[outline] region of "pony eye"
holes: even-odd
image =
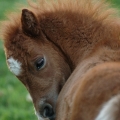
[[[45,64],[45,62],[44,58],[40,58],[42,59],[38,59],[35,63],[36,69],[39,70],[43,68]]]

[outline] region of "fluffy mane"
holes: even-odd
[[[64,12],[79,13],[80,16],[81,14],[81,18],[79,19],[83,19],[84,22],[84,15],[89,17],[102,23],[102,24],[106,24],[111,25],[109,24],[119,23],[118,21],[120,20],[117,16],[117,10],[113,8],[111,8],[111,6],[103,0],[99,1],[93,0],[52,0],[48,1],[44,0],[38,0],[35,2],[28,0],[29,6],[22,7],[21,9],[26,8],[34,12],[35,15],[37,16],[38,20],[40,19],[42,14],[52,12],[57,14],[54,14],[59,17],[59,13],[58,15],[57,12],[62,11],[64,15]],[[4,41],[5,41],[11,38],[11,40],[14,36],[19,30],[21,26],[21,10],[17,12],[15,12],[13,13],[8,15],[8,20],[1,22],[1,36]]]

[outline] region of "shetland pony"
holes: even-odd
[[[5,51],[7,63],[10,70],[25,86],[29,92],[31,96],[36,110],[36,114],[39,120],[52,120],[56,119],[69,120],[88,120],[88,118],[92,120],[94,119],[99,120],[99,113],[93,111],[99,111],[101,106],[107,102],[108,98],[104,99],[100,99],[100,103],[90,108],[86,111],[88,105],[92,105],[94,100],[97,102],[99,99],[93,97],[89,100],[90,97],[88,93],[83,94],[83,91],[89,91],[88,85],[91,88],[97,87],[95,90],[99,89],[99,85],[100,78],[102,79],[101,83],[108,82],[111,86],[113,82],[114,84],[114,79],[119,81],[119,77],[118,73],[111,83],[108,78],[104,77],[109,74],[105,66],[113,70],[118,68],[120,59],[120,20],[117,16],[117,12],[110,7],[108,3],[102,1],[88,0],[61,0],[53,1],[38,0],[39,3],[35,4],[30,2],[30,7],[25,7],[19,12],[9,15],[9,20],[2,22],[2,39],[3,37]],[[115,69],[111,64],[118,62]],[[96,67],[101,65],[106,74],[102,73],[102,68]],[[108,120],[104,114],[103,116],[103,120]],[[100,89],[104,91],[104,86],[101,85]],[[87,98],[91,103],[87,104]],[[82,109],[78,106],[85,107],[85,109]],[[93,95],[93,90],[89,92]],[[112,120],[113,120],[118,116],[114,116]],[[106,64],[110,62],[114,62],[110,64]],[[101,78],[101,74],[105,75]],[[107,96],[107,94],[103,94],[103,96]],[[114,103],[110,108],[114,107]],[[57,107],[55,106],[57,101]],[[90,111],[90,114],[86,114]],[[119,99],[116,101],[119,102]],[[95,70],[97,71],[95,74]],[[119,74],[119,68],[118,71]]]

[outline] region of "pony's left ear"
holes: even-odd
[[[21,20],[23,32],[29,36],[35,37],[39,35],[40,34],[40,30],[38,21],[35,15],[33,15],[35,14],[30,11],[26,9],[23,9],[22,12]]]

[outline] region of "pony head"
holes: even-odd
[[[68,64],[68,62],[65,56],[59,48],[44,35],[42,30],[40,26],[40,22],[36,15],[32,12],[27,9],[23,9],[21,15],[13,20],[12,22],[7,22],[6,29],[4,30],[6,30],[3,35],[5,50],[6,58],[8,66],[10,70],[25,86],[29,92],[32,98],[36,111],[37,116],[40,120],[45,119],[50,119],[50,120],[54,119],[55,115],[55,111],[56,101],[59,93],[65,82],[69,76],[71,72],[71,70]]]

